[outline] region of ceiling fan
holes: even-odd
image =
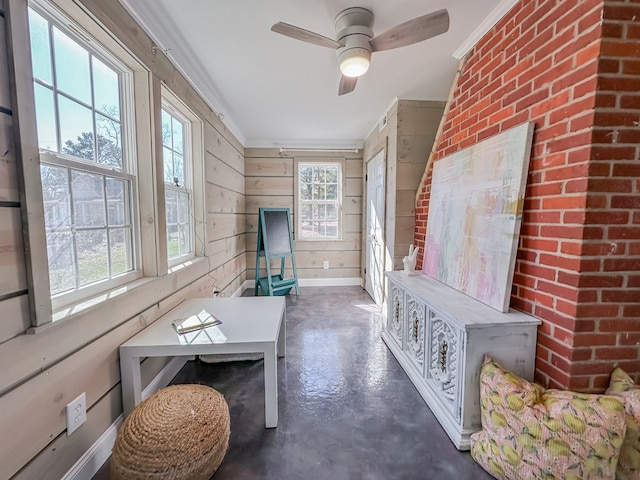
[[[372,53],[401,47],[420,42],[446,32],[449,27],[449,16],[446,8],[413,19],[396,26],[375,37],[371,28],[373,24],[374,16],[370,10],[360,7],[352,7],[339,12],[334,21],[336,36],[335,40],[311,31],[283,22],[278,22],[271,27],[271,31],[299,40],[336,50],[342,74],[338,94],[342,95],[352,92],[356,85],[358,77],[364,74],[368,70]]]

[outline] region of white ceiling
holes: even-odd
[[[120,0],[205,98],[212,108],[223,115],[223,120],[246,147],[355,148],[361,146],[364,139],[395,99],[446,100],[458,62],[452,55],[472,34],[494,17],[506,0],[166,0]],[[269,31],[273,24],[281,20],[334,39],[333,21],[338,12],[353,5],[369,8],[375,15],[373,31],[378,34],[410,19],[444,8],[449,10],[451,26],[447,33],[420,43],[394,50],[374,53],[369,71],[359,80],[354,92],[338,97],[337,92],[340,75],[335,51],[289,38]]]

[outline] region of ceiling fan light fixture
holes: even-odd
[[[352,49],[348,49],[339,54],[340,69],[343,75],[349,77],[359,77],[366,73],[370,64],[371,52],[365,49],[359,48]]]
[[[408,20],[378,35],[374,35],[372,29],[374,18],[373,12],[367,8],[357,7],[352,7],[339,12],[334,21],[335,39],[310,31],[300,27],[282,22],[278,22],[271,27],[272,31],[298,40],[336,50],[341,73],[338,95],[343,95],[353,91],[357,83],[357,79],[368,71],[372,53],[386,50],[390,50],[417,43],[447,32],[449,28],[450,20],[447,10],[443,9]]]

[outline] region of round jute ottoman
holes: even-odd
[[[126,419],[118,432],[112,454],[110,468],[111,480],[208,480],[221,464],[228,447],[230,431],[230,420],[228,406],[222,394],[205,385],[173,385],[159,391],[138,405]]]

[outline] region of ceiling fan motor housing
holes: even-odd
[[[337,50],[338,59],[341,64],[344,60],[354,56],[363,57],[370,61],[371,57],[371,50],[370,41],[373,36],[373,32],[371,28],[373,25],[373,13],[367,9],[359,7],[353,7],[340,12],[336,17],[334,24],[336,32],[336,40],[344,46]]]
[[[337,33],[349,27],[356,26],[362,26],[366,27],[370,30],[373,25],[373,21],[374,17],[372,12],[366,8],[358,7],[353,7],[341,11],[336,17],[334,21],[334,28]],[[341,37],[338,34],[338,39]]]
[[[353,34],[345,37],[344,42],[345,46],[338,49],[337,53],[339,61],[342,61],[344,58],[355,55],[360,55],[369,59],[371,58],[371,48],[369,42],[371,37],[361,34]]]

